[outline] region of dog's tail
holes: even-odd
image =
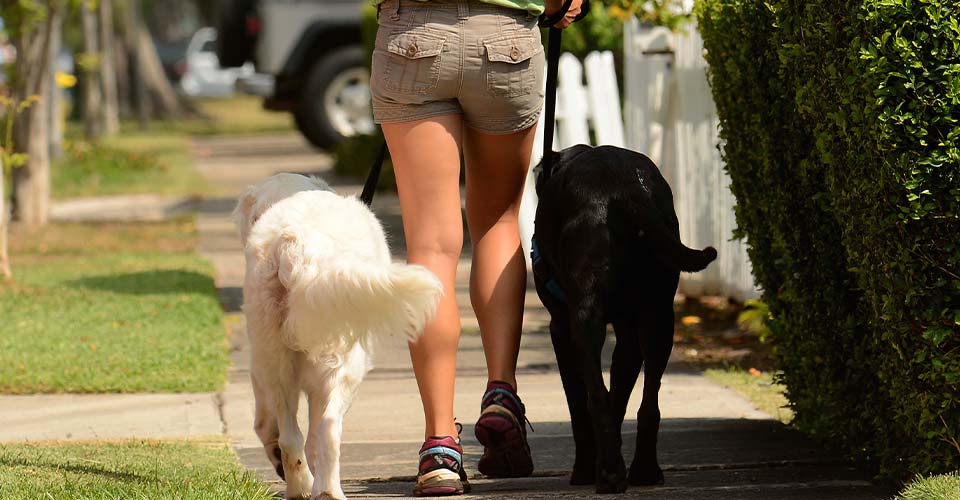
[[[436,275],[421,266],[378,262],[373,260],[347,256],[340,253],[324,255],[322,243],[305,245],[292,236],[286,236],[278,249],[278,275],[286,290],[287,313],[283,331],[287,344],[292,348],[310,353],[320,354],[339,344],[359,342],[367,346],[374,340],[399,334],[412,341],[416,339],[434,315],[443,287]]]
[[[648,241],[652,245],[654,253],[658,259],[665,264],[684,272],[698,272],[704,269],[717,258],[717,250],[710,245],[702,250],[692,249],[683,244],[677,234],[668,228],[661,213],[652,203],[641,206],[636,200],[643,198],[639,196],[625,200],[621,200],[621,205],[625,205],[625,216],[635,224],[635,228],[644,240]]]
[[[668,250],[671,258],[680,271],[689,272],[697,272],[706,268],[711,262],[717,258],[717,252],[714,247],[709,246],[702,250],[696,250],[685,246],[678,240],[674,240],[675,244],[672,248]]]

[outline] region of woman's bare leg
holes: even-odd
[[[464,134],[464,146],[467,185],[466,205],[467,219],[473,250],[470,290],[471,301],[479,323],[488,371],[488,379],[505,381],[516,387],[516,367],[519,350],[527,276],[525,263],[519,238],[518,213],[536,127],[505,135],[490,135],[467,127]]]
[[[390,149],[396,177],[409,263],[423,265],[436,274],[444,286],[444,294],[438,307],[436,319],[426,327],[422,337],[415,343],[410,343],[410,352],[424,410],[425,420],[425,436],[457,436],[453,411],[456,359],[460,330],[460,323],[455,290],[456,269],[462,248],[463,239],[459,183],[462,119],[460,115],[447,115],[419,121],[383,124],[382,128]]]

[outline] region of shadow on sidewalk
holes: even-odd
[[[895,492],[871,484],[864,473],[835,456],[825,452],[800,433],[772,420],[726,419],[664,419],[659,434],[659,460],[667,478],[664,487],[631,487],[624,498],[691,499],[720,500],[748,498],[814,500],[830,499],[877,500],[888,498]],[[466,426],[462,435],[466,467],[474,486],[472,497],[515,499],[593,498],[593,488],[588,486],[569,486],[568,479],[574,448],[568,422],[540,422],[529,436],[536,468],[532,478],[486,480],[475,471],[482,449],[473,437],[473,426]],[[342,446],[342,474],[346,479],[344,488],[350,498],[384,498],[409,497],[415,480],[416,452],[420,443],[348,443]],[[629,420],[624,424],[623,453],[628,468],[633,455],[636,421]],[[271,470],[258,470],[260,476],[283,488]],[[260,448],[244,450],[240,453],[263,453]]]

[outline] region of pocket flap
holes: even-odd
[[[404,32],[394,36],[392,40],[388,43],[387,50],[392,53],[411,59],[416,59],[436,56],[440,54],[444,45],[445,39],[437,35],[421,32]]]
[[[527,60],[542,51],[543,47],[536,38],[525,33],[518,35],[511,35],[500,37],[485,41],[484,44],[487,50],[487,56],[490,61],[516,64]]]

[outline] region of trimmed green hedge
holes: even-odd
[[[872,462],[886,478],[903,478],[916,473],[944,472],[960,468],[960,24],[960,3],[948,0],[907,0],[813,1],[701,0],[696,8],[710,66],[709,75],[721,123],[722,151],[737,200],[738,236],[747,238],[754,272],[772,312],[775,353],[799,427],[846,451],[850,456]]]

